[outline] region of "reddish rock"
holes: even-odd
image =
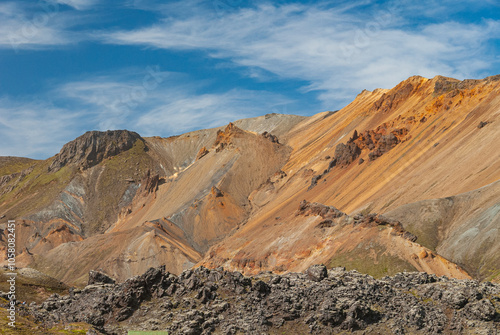
[[[205,146],[201,148],[198,153],[196,157],[196,161],[207,155],[209,152]]]

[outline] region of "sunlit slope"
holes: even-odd
[[[6,214],[2,221],[13,218],[18,222],[19,265],[30,265],[69,283],[83,284],[89,269],[98,267],[107,269],[109,274],[121,279],[143,272],[149,267],[168,263],[168,270],[177,273],[199,261],[208,247],[244,221],[250,212],[247,196],[286,163],[290,150],[286,144],[280,143],[276,135],[282,136],[305,117],[270,114],[265,116],[237,121],[229,126],[193,132],[169,138],[142,138],[138,134],[126,131],[90,132],[65,145],[59,154],[43,162],[9,157],[2,160],[3,201],[0,206],[0,212]]]
[[[499,112],[500,108],[499,76],[478,80],[459,81],[438,76],[432,79],[412,77],[390,90],[363,91],[349,106],[333,114],[319,114],[297,125],[289,134],[289,145],[294,149],[290,159],[283,169],[283,177],[264,185],[252,194],[255,210],[245,227],[211,249],[202,264],[211,266],[224,265],[250,272],[265,270],[285,271],[291,269],[301,269],[301,265],[320,262],[346,263],[366,268],[366,261],[377,264],[379,257],[391,255],[417,269],[459,277],[462,272],[446,265],[448,260],[430,255],[427,249],[408,244],[402,247],[361,227],[345,227],[327,231],[317,230],[311,219],[292,216],[302,200],[334,206],[347,213],[383,213],[400,206],[420,200],[442,198],[470,191],[500,179],[500,153],[495,144],[500,136]],[[477,259],[454,256],[466,253],[473,241],[463,234],[460,251],[447,245],[435,251],[444,253],[446,258],[457,261],[475,274],[471,265]],[[485,218],[490,226],[498,228],[500,222],[494,214]],[[413,263],[416,258],[422,259],[429,265]],[[483,252],[494,253],[491,243]],[[500,268],[496,260],[490,268]],[[268,261],[271,255],[277,255],[272,262]],[[398,270],[399,265],[394,269],[388,268],[386,272]],[[467,215],[456,224],[467,221]],[[376,274],[381,269],[377,268],[371,271]],[[492,201],[498,203],[498,194]],[[480,229],[479,235],[488,233]]]

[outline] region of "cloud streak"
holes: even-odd
[[[490,40],[498,37],[499,21],[490,20],[477,23],[463,23],[448,21],[437,24],[410,25],[409,19],[405,15],[408,9],[417,10],[415,4],[407,3],[374,8],[357,14],[347,8],[325,7],[325,5],[308,6],[296,4],[278,6],[263,4],[253,8],[243,8],[225,13],[220,17],[198,12],[187,18],[165,17],[162,22],[145,28],[110,32],[99,36],[104,43],[128,45],[141,45],[170,50],[203,50],[209,57],[230,60],[239,66],[259,68],[275,74],[284,79],[297,79],[311,82],[303,90],[319,90],[325,108],[331,108],[347,102],[363,88],[390,87],[411,75],[418,74],[431,77],[438,74],[462,78],[476,76],[486,70],[494,60],[494,55],[484,53]],[[425,14],[429,16],[441,15],[443,8],[433,11]]]
[[[68,99],[85,111],[90,119],[96,120],[94,126],[101,130],[129,127],[145,136],[168,136],[202,128],[220,126],[231,121],[243,118],[257,116],[281,110],[295,101],[276,93],[236,88],[220,92],[206,93],[208,82],[193,82],[186,74],[171,72],[156,71],[157,85],[150,78],[152,70],[159,69],[153,65],[143,69],[128,69],[119,74],[92,77],[84,80],[65,84],[56,90],[61,100]]]
[[[28,49],[29,50],[35,50],[46,49],[66,45],[75,44],[90,37],[89,33],[83,32],[78,32],[73,29],[76,25],[81,24],[89,18],[79,17],[71,10],[62,10],[60,4],[66,1],[53,2],[45,0],[28,5],[21,2],[5,2],[0,5],[0,49],[11,49],[15,51]]]
[[[143,136],[171,136],[198,129],[220,126],[242,118],[253,117],[273,112],[282,112],[286,105],[295,102],[290,99],[275,93],[234,88],[223,92],[204,93],[207,83],[199,82],[193,83],[188,75],[172,72],[160,72],[152,73],[159,78],[156,86],[150,79],[151,70],[156,68],[152,66],[143,69],[133,68],[125,69],[118,73],[90,76],[81,80],[62,84],[45,93],[43,98],[25,97],[19,102],[5,96],[0,99],[0,126],[3,130],[0,156],[26,156],[32,158],[44,159],[57,153],[64,144],[83,133],[82,129],[91,130],[127,129],[136,131]]]
[[[5,97],[0,98],[0,125],[2,129],[2,144],[0,147],[0,156],[22,156],[39,159],[44,159],[60,151],[63,144],[73,139],[74,134],[79,131],[78,129],[82,122],[82,114],[74,111],[70,112],[62,108],[56,107],[44,101],[37,100],[21,103]]]

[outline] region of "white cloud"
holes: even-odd
[[[204,83],[193,83],[185,74],[161,72],[153,66],[143,69],[125,69],[118,73],[88,77],[82,80],[62,84],[45,93],[43,98],[24,97],[16,101],[8,97],[0,97],[0,126],[2,130],[2,144],[0,148],[0,156],[21,156],[44,159],[57,153],[64,144],[90,130],[127,129],[135,131],[144,136],[170,136],[198,129],[221,126],[237,119],[262,115],[273,112],[283,112],[286,105],[294,101],[275,93],[237,89],[214,93],[198,93],[204,87]]]
[[[228,91],[213,93],[198,93],[205,90],[208,83],[198,82],[193,83],[185,74],[169,72],[161,72],[155,65],[144,69],[127,69],[118,74],[91,77],[84,80],[64,84],[53,92],[62,100],[69,99],[86,111],[87,115],[95,122],[95,128],[102,130],[110,129],[131,128],[145,136],[167,136],[197,129],[219,126],[234,120],[278,111],[294,101],[278,94],[262,91],[255,91],[243,89],[232,89]]]
[[[154,108],[141,115],[137,120],[137,129],[143,134],[150,136],[164,133],[179,134],[193,130],[220,126],[239,119],[258,116],[273,112],[281,112],[285,105],[294,102],[278,94],[261,91],[253,91],[241,89],[234,89],[223,93],[194,95],[185,92],[181,95],[162,92],[163,101]]]
[[[52,2],[67,5],[74,8],[78,10],[83,10],[88,9],[95,5],[98,1],[96,0],[55,0]]]
[[[5,97],[0,99],[0,125],[2,129],[2,144],[0,147],[0,156],[21,156],[33,158],[44,159],[60,151],[62,145],[75,137],[74,135],[78,130],[78,126],[81,126],[80,119],[82,115],[77,112],[67,110],[53,106],[46,102],[42,101],[33,101],[22,103],[14,101]]]
[[[188,17],[167,16],[162,22],[146,28],[112,32],[102,35],[101,39],[106,43],[130,45],[145,45],[163,49],[184,50],[204,50],[212,58],[229,59],[239,66],[262,69],[282,77],[310,81],[305,90],[321,90],[325,108],[338,107],[338,103],[346,103],[363,88],[392,87],[400,81],[415,74],[431,77],[438,74],[462,78],[475,76],[488,68],[495,56],[483,52],[490,39],[498,36],[499,21],[486,21],[474,24],[467,24],[449,21],[438,24],[409,24],[410,20],[405,17],[407,8],[413,11],[426,9],[425,4],[416,4],[408,1],[384,8],[379,7],[368,11],[353,12],[345,8],[326,8],[322,5],[300,5],[296,4],[279,6],[264,4],[254,8],[242,8],[225,12],[220,18],[207,12],[202,13],[198,11]],[[428,11],[424,14],[433,17],[443,14],[444,8],[439,6],[434,11]],[[462,8],[467,4],[463,2],[454,6]],[[448,2],[448,11],[458,10],[450,7]]]
[[[78,33],[70,29],[75,25],[82,22],[82,19],[77,18],[73,13],[66,11],[61,11],[59,4],[54,2],[40,1],[30,5],[12,2],[7,2],[0,4],[0,49],[12,49],[16,51],[23,49],[45,49],[51,47],[77,43],[84,37],[84,33]]]

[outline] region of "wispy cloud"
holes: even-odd
[[[0,5],[0,49],[12,49],[16,51],[23,49],[46,49],[51,47],[77,43],[89,35],[83,32],[77,32],[71,28],[82,22],[82,18],[78,18],[70,11],[62,11],[58,2],[46,1],[37,1],[39,2],[28,4],[21,2],[5,2]]]
[[[203,128],[218,126],[242,118],[256,116],[275,111],[282,111],[285,106],[294,102],[290,99],[276,93],[235,88],[227,91],[212,93],[206,93],[208,82],[194,82],[185,74],[159,71],[158,67],[150,66],[143,69],[128,69],[119,74],[98,76],[75,82],[67,83],[56,89],[62,101],[69,99],[80,108],[86,110],[87,115],[94,120],[96,128],[102,130],[129,127],[145,136],[166,136]]]
[[[240,89],[211,93],[203,93],[206,83],[200,82],[192,82],[186,74],[159,71],[154,65],[143,69],[129,68],[114,74],[104,74],[88,77],[81,80],[61,84],[38,98],[24,97],[22,103],[7,97],[0,98],[0,126],[3,130],[0,155],[26,156],[32,158],[46,158],[58,152],[63,144],[79,136],[87,130],[131,129],[145,136],[171,136],[198,129],[221,126],[237,119],[257,116],[272,112],[282,112],[292,100],[275,93]]]
[[[99,0],[43,0],[38,2],[8,1],[0,3],[0,49],[28,50],[53,49],[64,52],[60,46],[81,43],[82,55],[73,55],[75,64],[82,61],[82,74],[54,75],[47,90],[41,89],[31,97],[22,93],[0,94],[0,122],[8,139],[1,146],[0,155],[20,155],[40,158],[55,154],[64,143],[86,131],[127,128],[146,136],[154,135],[167,136],[196,129],[222,125],[232,120],[285,110],[284,106],[315,105],[305,113],[339,109],[364,88],[391,87],[415,73],[429,77],[439,74],[463,79],[492,75],[492,69],[499,68],[498,45],[500,22],[498,18],[481,19],[482,14],[463,20],[463,12],[498,11],[498,2],[493,0],[478,2],[453,0],[322,1],[306,4],[290,2],[286,4],[257,0],[250,3],[230,0],[191,0],[167,2],[156,0],[130,0],[111,8],[110,2]],[[96,73],[107,66],[106,61],[88,61],[96,50],[110,52],[105,56],[118,59],[114,72]],[[150,62],[162,63],[170,72],[154,66],[141,68],[129,65]],[[213,80],[197,81],[193,78],[207,78],[206,73],[214,74]],[[35,63],[38,52],[25,52]],[[281,94],[289,87],[302,90]],[[184,74],[176,73],[176,64],[180,64]],[[136,60],[138,48],[145,56]],[[235,85],[228,89],[228,77]],[[300,102],[290,99],[301,94]],[[123,50],[133,50],[128,57]],[[199,64],[200,75],[194,74]],[[292,106],[287,112],[297,112]],[[196,63],[195,69],[187,68]]]
[[[23,103],[4,97],[0,99],[0,125],[2,129],[2,144],[0,147],[0,156],[23,156],[33,158],[44,159],[60,151],[62,145],[72,139],[78,131],[82,123],[82,114],[76,111],[69,111],[65,109],[51,105],[45,101],[35,100]]]
[[[166,16],[162,22],[145,28],[110,32],[101,36],[102,42],[129,45],[143,45],[172,50],[204,50],[210,57],[230,60],[239,66],[262,69],[284,78],[305,80],[311,83],[303,89],[323,91],[320,96],[326,108],[336,107],[340,103],[348,102],[361,88],[390,87],[409,76],[416,74],[431,76],[441,74],[460,78],[476,76],[489,67],[495,56],[484,52],[490,40],[499,37],[499,21],[490,20],[477,23],[463,23],[448,21],[436,24],[413,22],[407,15],[407,9],[417,10],[415,3],[405,2],[375,7],[357,13],[345,7],[340,8],[325,5],[308,5],[292,4],[277,6],[269,4],[229,11],[218,17],[206,12],[196,12],[188,17]],[[443,11],[440,6],[435,6],[432,12],[424,14],[430,17],[441,15]],[[417,7],[423,12],[426,8],[424,4]],[[465,6],[465,2],[459,3],[455,7]]]
[[[166,94],[163,98],[163,102],[156,107],[145,113],[138,118],[137,127],[142,133],[150,136],[166,132],[178,134],[197,129],[220,126],[239,119],[258,116],[277,111],[282,111],[289,104],[293,103],[292,100],[278,94],[262,91],[254,91],[242,89],[234,89],[223,93],[194,95],[185,92],[181,95]]]
[[[52,2],[56,3],[61,4],[67,5],[74,8],[78,10],[85,10],[90,8],[95,5],[99,1],[97,0],[53,0]]]

